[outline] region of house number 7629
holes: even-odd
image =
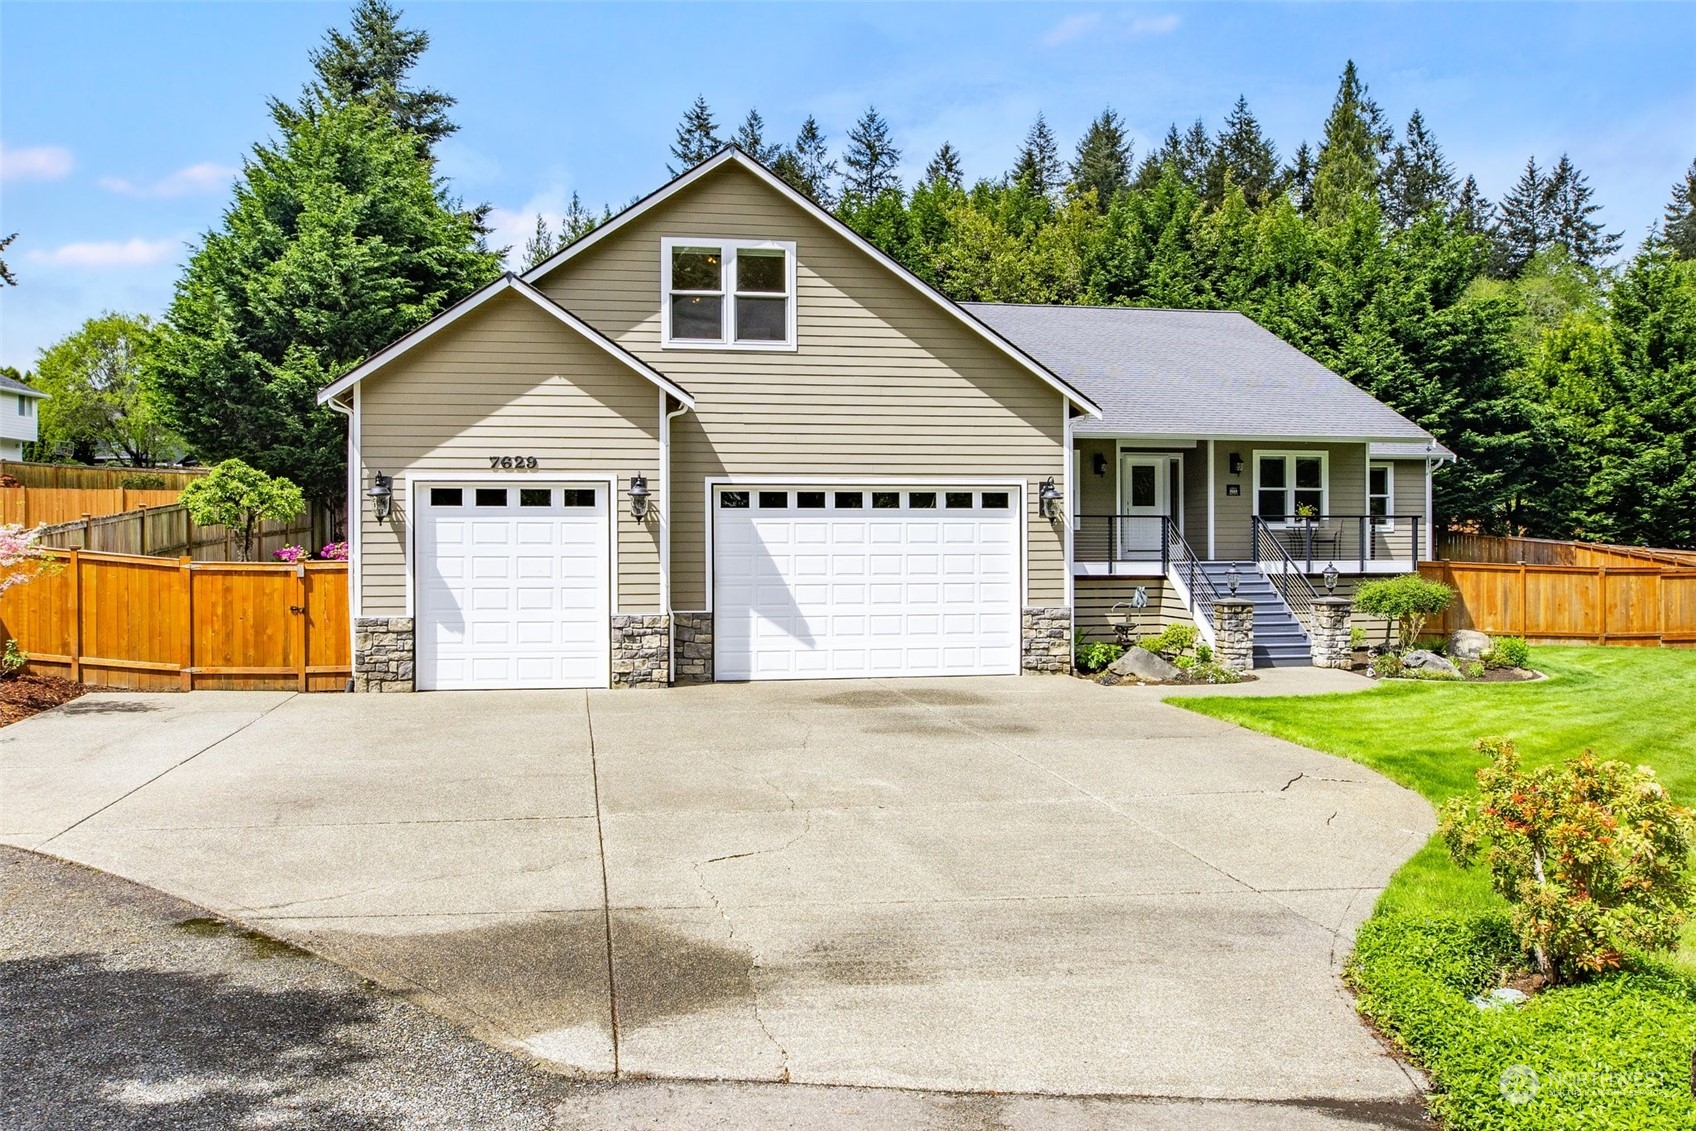
[[[538,460],[536,456],[530,455],[511,455],[501,456],[489,455],[491,469],[535,469],[538,465]]]

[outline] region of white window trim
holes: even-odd
[[[796,245],[794,241],[743,239],[720,237],[661,237],[661,347],[665,349],[691,349],[778,352],[792,352],[798,349],[797,328],[797,268]],[[673,340],[671,323],[672,255],[674,247],[720,247],[722,258],[722,296],[725,300],[721,317],[721,328],[724,336],[717,340],[695,339]],[[743,249],[780,250],[786,254],[786,339],[778,342],[734,340],[736,252]]]
[[[1367,515],[1371,515],[1371,506],[1374,495],[1372,488],[1372,473],[1381,468],[1386,472],[1386,517],[1384,521],[1374,523],[1375,527],[1381,530],[1389,530],[1395,526],[1395,463],[1387,461],[1369,461],[1367,473]]]
[[[1255,449],[1250,453],[1253,461],[1252,476],[1253,495],[1250,502],[1251,515],[1259,518],[1260,470],[1262,457],[1283,457],[1291,461],[1297,458],[1318,458],[1321,462],[1321,496],[1320,516],[1330,513],[1329,496],[1329,452],[1320,450]],[[1294,468],[1292,462],[1287,468],[1285,491],[1288,515],[1280,523],[1285,526],[1296,525],[1300,520],[1296,517],[1293,493],[1296,489],[1294,485]]]
[[[17,411],[19,416],[28,417],[34,415],[33,411],[34,403],[33,398],[22,394],[17,395]]]

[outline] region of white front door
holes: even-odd
[[[417,487],[416,506],[416,686],[420,689],[559,688],[607,687],[610,673],[609,501],[606,484],[527,483],[521,484],[434,483]]]
[[[1121,553],[1128,560],[1160,560],[1164,520],[1169,514],[1169,458],[1162,456],[1127,455],[1122,456],[1120,485],[1121,497]]]
[[[1019,661],[1021,577],[1019,492],[1007,489],[847,487],[731,487],[713,492],[715,673],[720,680],[748,680],[964,674],[1017,674]]]

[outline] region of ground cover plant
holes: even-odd
[[[1470,999],[1508,981],[1535,990],[1524,976],[1536,968],[1515,935],[1511,906],[1494,890],[1489,867],[1459,868],[1441,837],[1436,837],[1398,871],[1360,935],[1347,972],[1362,1011],[1428,1069],[1436,1086],[1432,1109],[1451,1129],[1509,1131],[1616,1127],[1666,1129],[1696,1127],[1696,1101],[1691,1094],[1691,1060],[1696,1041],[1696,928],[1686,926],[1677,952],[1625,951],[1619,970],[1544,989],[1522,1005],[1482,1009]],[[1434,804],[1479,796],[1478,771],[1493,764],[1499,748],[1478,749],[1477,739],[1498,735],[1514,743],[1523,772],[1545,771],[1593,749],[1597,757],[1649,768],[1674,801],[1696,801],[1696,733],[1687,704],[1696,679],[1696,650],[1537,647],[1535,664],[1549,679],[1517,683],[1386,681],[1368,692],[1314,697],[1173,699],[1174,704],[1355,760],[1421,793]]]

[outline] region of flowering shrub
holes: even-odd
[[[1516,748],[1506,739],[1484,739],[1476,747],[1493,758],[1492,764],[1478,771],[1479,796],[1453,799],[1443,805],[1439,830],[1455,863],[1469,868],[1484,851],[1495,890],[1512,904],[1511,923],[1520,943],[1551,982],[1619,968],[1626,950],[1660,950],[1677,946],[1680,929],[1696,905],[1696,887],[1689,870],[1696,815],[1672,802],[1650,768],[1598,760],[1589,750],[1567,763],[1522,772]]]
[[[330,561],[348,561],[348,543],[344,541],[326,543],[319,552],[320,559]]]
[[[0,524],[0,592],[27,582],[36,574],[51,567],[53,560],[39,542],[42,525],[29,530],[18,524]]]
[[[293,563],[299,562],[307,559],[309,555],[303,546],[295,545],[287,545],[273,552],[273,558],[280,562]]]

